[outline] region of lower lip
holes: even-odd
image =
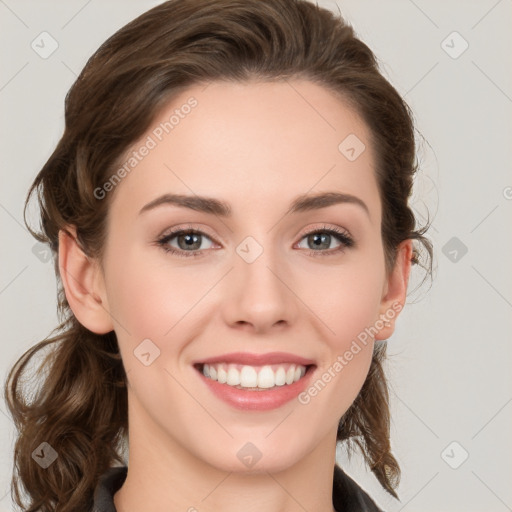
[[[253,410],[262,411],[275,409],[280,407],[297,397],[306,387],[310,379],[315,367],[308,367],[306,374],[296,382],[290,385],[276,386],[267,390],[247,390],[239,389],[206,377],[200,372],[196,370],[203,381],[216,396],[233,407],[244,410]]]

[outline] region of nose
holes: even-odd
[[[300,302],[293,290],[293,284],[290,270],[286,266],[286,262],[276,256],[275,252],[265,248],[262,253],[253,261],[249,262],[235,253],[234,267],[227,277],[225,288],[223,311],[224,318],[227,324],[235,328],[256,333],[263,333],[276,328],[281,329],[294,323],[298,317]]]

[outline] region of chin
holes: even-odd
[[[240,474],[252,474],[277,473],[288,469],[298,463],[306,454],[303,444],[296,446],[290,443],[286,444],[286,450],[283,450],[283,440],[273,442],[263,436],[260,442],[254,438],[251,440],[230,440],[229,446],[219,447],[222,453],[210,453],[211,457],[205,458],[205,452],[201,454],[203,459],[212,466],[222,471]]]

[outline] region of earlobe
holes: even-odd
[[[113,330],[113,325],[109,311],[102,274],[97,261],[87,256],[81,248],[76,238],[76,230],[70,225],[66,230],[59,230],[59,271],[68,303],[78,321],[89,330],[98,334],[104,334]]]
[[[405,305],[412,258],[412,240],[409,239],[402,242],[397,249],[394,268],[388,276],[384,294],[382,298],[379,316],[382,322],[383,327],[374,338],[378,340],[388,339],[393,334],[397,317]]]

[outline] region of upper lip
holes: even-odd
[[[196,361],[194,364],[205,364],[224,363],[243,364],[253,366],[258,366],[285,363],[293,363],[306,366],[315,364],[313,360],[289,353],[281,352],[276,352],[261,354],[256,354],[244,352],[234,352]]]

